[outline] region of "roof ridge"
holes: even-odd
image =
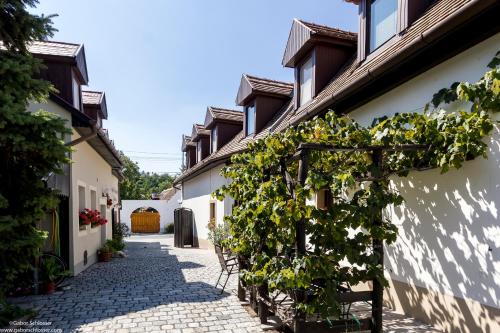
[[[243,113],[242,111],[238,110],[222,108],[221,107],[209,106],[210,111],[211,110],[215,110],[223,112],[229,112],[236,113],[240,114],[238,113]]]
[[[49,40],[35,40],[31,42],[33,43],[37,43],[35,42],[44,43],[61,44],[65,45],[80,46],[84,44],[82,43],[75,43],[59,41]]]
[[[244,74],[247,78],[252,78],[265,81],[276,83],[288,86],[293,86],[294,84],[290,82],[281,81],[277,80],[260,77],[254,75]]]
[[[314,26],[320,28],[324,28],[332,30],[335,30],[339,32],[346,33],[358,36],[358,33],[347,30],[345,30],[335,27],[333,27],[325,25],[312,22],[310,22],[300,19],[296,19],[296,20],[304,25],[308,28],[312,30],[308,25]]]

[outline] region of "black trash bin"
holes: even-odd
[[[174,210],[174,246],[177,247],[182,248],[186,246],[194,247],[198,247],[197,237],[195,235],[194,228],[194,224],[193,213],[191,209],[187,208],[178,208]]]

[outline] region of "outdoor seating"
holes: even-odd
[[[229,253],[225,255],[224,254],[221,247],[219,245],[215,245],[215,249],[221,268],[221,272],[214,287],[222,286],[221,295],[224,291],[226,286],[229,279],[231,275],[238,272],[238,266],[237,257],[230,254]],[[221,278],[223,278],[223,275],[226,275],[224,283],[222,283]]]

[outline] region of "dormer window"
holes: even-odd
[[[247,106],[245,109],[245,124],[246,128],[245,129],[245,133],[247,136],[255,133],[255,104],[254,104]]]
[[[398,0],[373,0],[369,5],[369,48],[370,52],[374,51],[397,33],[397,22]]]
[[[300,67],[299,76],[300,93],[299,102],[301,106],[308,102],[312,99],[313,95],[313,56],[310,56],[306,62]]]
[[[218,148],[217,145],[217,128],[215,127],[211,129],[211,153],[212,153],[216,152]]]
[[[74,75],[73,74],[72,81],[73,100],[73,105],[76,109],[80,110],[80,85]]]
[[[202,142],[201,140],[197,142],[197,162],[200,162],[202,159]]]

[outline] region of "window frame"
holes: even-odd
[[[211,153],[215,153],[218,149],[218,135],[217,126],[215,126],[211,129],[210,140],[210,147]],[[215,143],[214,141],[215,138]]]
[[[315,74],[316,62],[315,51],[313,51],[303,58],[303,59],[297,66],[297,100],[298,108],[302,107],[307,104],[314,99],[315,95]],[[302,69],[307,62],[311,61],[311,97],[308,101],[302,102],[301,85],[302,87],[301,79],[301,75]]]
[[[201,162],[202,158],[202,143],[201,139],[197,141],[196,146],[196,156],[197,162]]]
[[[245,107],[245,136],[256,134],[256,105],[255,101],[254,101],[246,106]],[[253,110],[253,131],[249,133],[248,127],[249,123],[249,119],[248,110],[252,108]]]
[[[216,224],[217,212],[217,205],[215,200],[211,200],[210,202],[209,200],[209,222],[212,222],[212,219]]]
[[[401,17],[402,5],[400,0],[396,0],[396,22],[395,33],[381,44],[377,47],[375,47],[372,51],[371,47],[372,29],[372,21],[371,23],[372,15],[372,3],[378,0],[365,0],[366,4],[366,12],[365,35],[365,47],[367,56],[377,52],[377,51],[382,50],[389,46],[391,41],[395,39],[401,31],[400,26],[401,28]]]

